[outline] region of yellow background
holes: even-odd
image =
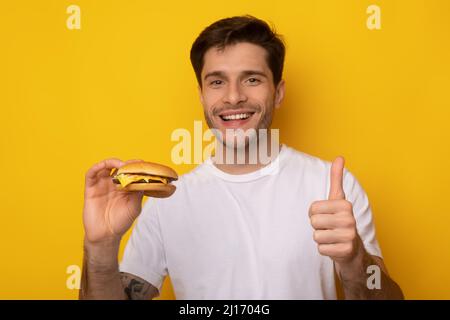
[[[450,77],[450,1],[409,0],[247,1],[62,1],[3,1],[0,12],[0,104],[1,108],[0,149],[1,186],[0,191],[1,232],[0,299],[71,299],[77,297],[77,291],[66,289],[67,267],[74,264],[81,265],[83,231],[81,218],[82,210],[84,173],[94,163],[107,157],[138,158],[170,164],[171,132],[178,127],[193,130],[193,120],[204,120],[198,97],[195,78],[189,62],[189,50],[194,39],[205,26],[220,18],[247,13],[273,22],[287,42],[285,73],[287,92],[285,103],[275,116],[275,127],[280,127],[282,142],[328,161],[341,154],[345,156],[348,169],[354,173],[367,192],[372,205],[379,239],[388,269],[410,299],[450,299],[450,204],[448,200],[450,177],[449,161]],[[366,9],[371,3],[381,6],[382,29],[371,31],[366,28]],[[81,7],[81,30],[68,30],[66,7],[75,3]],[[174,298],[170,283],[166,280],[161,298]],[[192,169],[195,165],[175,166],[180,174]]]

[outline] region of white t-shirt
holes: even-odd
[[[331,163],[283,145],[275,161],[255,172],[239,175],[227,174],[216,167],[210,158],[175,182],[177,189],[173,196],[163,199],[149,199],[145,204],[126,247],[119,271],[133,274],[147,281],[160,290],[165,276],[170,275],[176,299],[336,299],[333,261],[328,257],[320,255],[313,239],[313,232],[308,213],[312,201],[328,199]],[[344,188],[346,199],[352,202],[358,232],[369,254],[382,257],[376,238],[371,209],[366,194],[356,179],[348,170],[344,169]]]

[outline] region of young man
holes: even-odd
[[[248,16],[243,16],[220,20],[206,28],[195,41],[191,50],[191,61],[198,80],[200,97],[208,126],[215,129],[225,152],[244,153],[245,162],[218,161],[215,155],[176,181],[177,190],[171,198],[149,200],[141,211],[142,194],[116,191],[109,176],[110,170],[125,164],[117,159],[107,159],[93,166],[86,174],[85,203],[83,215],[85,230],[85,255],[80,299],[149,299],[158,295],[166,275],[170,275],[177,299],[336,299],[335,272],[339,276],[346,299],[402,299],[403,295],[398,285],[389,277],[376,239],[371,210],[366,194],[354,176],[344,168],[344,160],[341,156],[331,163],[295,150],[285,145],[273,144],[273,140],[253,136],[239,142],[236,136],[226,134],[227,130],[270,129],[273,114],[283,101],[285,84],[282,77],[285,49],[283,43],[264,21]],[[269,162],[250,163],[250,148],[255,142],[258,150],[265,146],[269,151]],[[119,267],[118,252],[121,238],[140,214]],[[381,287],[369,289],[367,269],[370,265],[379,271]]]

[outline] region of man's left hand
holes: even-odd
[[[344,157],[337,157],[332,164],[330,174],[330,188],[328,200],[315,201],[310,205],[309,214],[312,226],[315,230],[313,236],[314,241],[318,244],[319,253],[323,255],[328,256],[336,262],[345,264],[352,261],[357,254],[363,247],[362,242],[357,232],[356,225],[356,221],[353,214],[353,206],[351,202],[346,200],[343,185]]]

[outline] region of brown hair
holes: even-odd
[[[221,50],[227,46],[242,42],[247,42],[258,45],[264,48],[267,52],[266,59],[273,76],[273,81],[276,86],[279,83],[282,77],[285,53],[285,47],[282,38],[264,21],[249,15],[238,16],[222,19],[213,23],[202,31],[193,44],[190,53],[190,59],[200,86],[202,85],[201,77],[201,73],[204,63],[204,56],[208,49],[215,47]]]

